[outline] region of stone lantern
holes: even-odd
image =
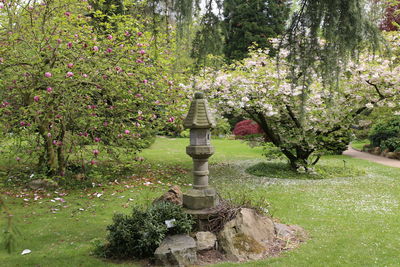
[[[210,141],[211,134],[210,130],[216,126],[215,121],[209,110],[208,103],[203,94],[198,92],[195,95],[190,107],[188,114],[183,123],[184,127],[190,129],[190,145],[186,147],[186,153],[193,158],[193,188],[183,195],[183,206],[189,210],[201,210],[215,207],[217,204],[216,190],[208,186],[208,177],[209,173],[208,166],[208,158],[214,154],[214,147],[211,146]]]

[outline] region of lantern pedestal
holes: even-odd
[[[218,203],[218,199],[217,197],[216,190],[212,188],[209,188],[205,189],[191,189],[187,191],[187,192],[183,194],[183,207],[189,210],[200,210],[212,208],[216,207]]]

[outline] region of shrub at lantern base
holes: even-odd
[[[135,258],[139,259],[153,256],[154,252],[164,239],[167,234],[173,235],[176,234],[186,234],[190,232],[194,223],[191,216],[183,212],[182,207],[168,202],[163,202],[150,207],[145,212],[135,207],[131,215],[115,214],[113,220],[113,224],[108,226],[107,229],[109,232],[106,245],[97,244],[94,253],[98,256],[110,258],[117,258],[122,259],[131,258]],[[173,220],[173,228],[167,228],[166,220]]]

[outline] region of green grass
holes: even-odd
[[[366,139],[362,140],[356,140],[352,142],[351,142],[350,146],[355,149],[358,150],[362,150],[364,146],[364,145],[369,144],[370,144],[370,141]]]
[[[320,161],[322,179],[299,178],[296,174],[287,172],[281,162],[265,163],[259,148],[250,148],[239,141],[225,140],[212,140],[213,144],[216,148],[216,154],[211,158],[210,181],[223,196],[249,197],[256,202],[265,197],[269,202],[271,215],[284,223],[302,225],[308,232],[311,238],[298,248],[284,253],[279,257],[246,263],[223,263],[214,266],[386,266],[398,266],[400,259],[400,236],[397,231],[400,227],[400,169],[385,166],[344,156],[333,156],[323,157]],[[160,184],[153,180],[150,186],[143,185],[146,178],[140,181],[129,179],[116,184],[84,190],[75,190],[62,197],[67,202],[53,201],[62,191],[51,192],[51,196],[34,201],[32,195],[21,190],[13,193],[18,195],[29,194],[18,198],[2,194],[15,215],[16,223],[21,232],[15,251],[10,255],[0,250],[0,266],[140,266],[132,262],[115,263],[98,259],[90,255],[91,240],[105,237],[106,233],[105,226],[111,223],[113,212],[129,213],[132,205],[146,205],[166,189],[167,185]],[[189,139],[171,139],[159,138],[152,147],[141,154],[154,168],[161,168],[150,173],[148,178],[166,166],[178,166],[188,170],[191,166],[191,160],[184,152]],[[259,163],[275,167],[261,176],[254,176],[244,170]],[[32,253],[21,257],[20,253],[24,249],[31,249]],[[191,181],[188,172],[186,180]],[[100,197],[92,194],[103,193]],[[280,165],[284,171],[279,172]]]

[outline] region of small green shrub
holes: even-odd
[[[373,126],[371,130],[369,135],[369,139],[374,147],[381,147],[383,141],[387,140],[391,138],[400,138],[400,116],[397,116],[378,123]]]
[[[323,151],[320,151],[324,154],[337,155],[343,154],[341,153],[346,150],[349,143],[350,143],[351,137],[350,131],[346,129],[342,129],[344,130],[336,131],[334,132],[327,135],[328,136],[322,135],[318,136],[317,138],[320,142],[324,144],[323,147],[324,147]]]
[[[383,150],[388,149],[392,152],[396,152],[400,150],[400,137],[393,137],[386,140],[383,140],[381,143],[381,147]]]
[[[124,259],[129,258],[140,258],[151,257],[156,249],[161,243],[167,234],[176,234],[187,233],[191,231],[194,222],[190,215],[184,213],[182,207],[168,202],[165,202],[154,205],[144,211],[136,207],[133,210],[131,215],[115,214],[113,218],[113,223],[107,227],[108,233],[106,245],[95,244],[94,254],[100,257]],[[165,221],[175,219],[173,228],[167,228]]]

